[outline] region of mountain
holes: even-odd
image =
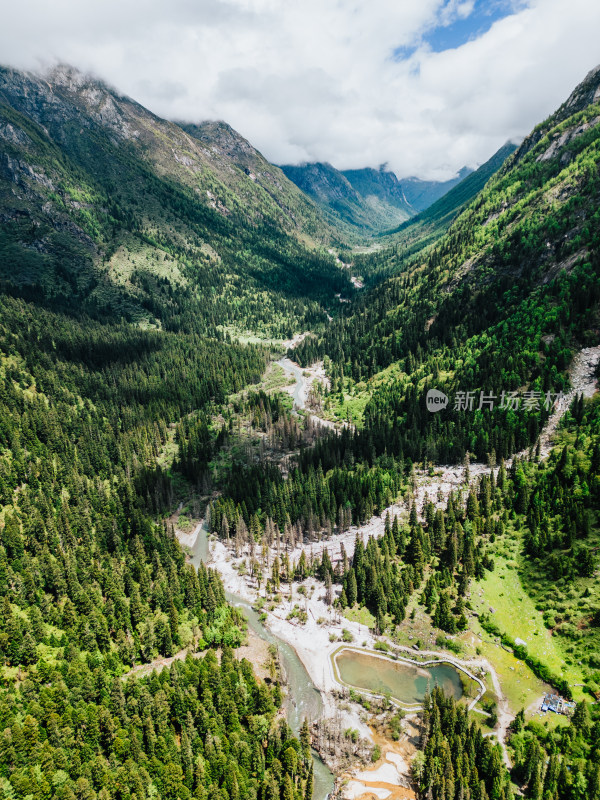
[[[404,258],[422,249],[436,240],[446,231],[453,221],[465,207],[483,188],[489,179],[501,168],[505,161],[517,148],[515,144],[508,142],[486,162],[454,186],[445,194],[423,211],[393,230],[382,232],[380,236],[391,236],[398,247],[403,248]]]
[[[463,791],[454,776],[477,788],[481,796],[507,800],[517,795],[571,800],[577,786],[584,797],[598,797],[598,765],[595,757],[599,720],[595,702],[600,692],[600,591],[597,580],[600,539],[600,257],[600,67],[592,71],[558,111],[538,126],[512,154],[500,153],[484,186],[464,205],[472,188],[434,213],[440,221],[459,210],[444,234],[409,256],[398,244],[363,255],[353,265],[393,276],[355,295],[336,318],[307,336],[289,352],[304,368],[322,364],[327,376],[313,391],[312,408],[344,425],[301,450],[294,470],[287,473],[252,465],[238,471],[209,509],[213,533],[226,543],[230,535],[228,520],[243,515],[247,527],[262,512],[286,530],[291,550],[305,548],[290,573],[319,581],[327,593],[337,583],[340,613],[349,620],[364,619],[393,655],[437,647],[441,660],[451,651],[484,667],[493,677],[472,701],[472,716],[438,688],[426,696],[421,730],[426,749],[411,762],[418,797],[456,797]],[[332,530],[346,535],[352,554],[340,549],[334,560],[328,546]],[[540,724],[539,715],[549,708],[572,718]],[[316,653],[318,630],[311,627],[310,653]],[[280,581],[279,561],[272,575]]]
[[[371,168],[340,171],[328,164],[315,162],[299,165],[283,165],[280,170],[308,196],[312,199],[327,213],[332,224],[337,225],[348,237],[352,231],[368,235],[385,235],[406,228],[414,217],[421,220],[420,213],[429,208],[459,185],[463,189],[450,197],[446,213],[450,214],[478,192],[494,169],[500,166],[499,159],[502,154],[508,152],[508,145],[476,171],[478,176],[468,183],[472,170],[463,167],[455,178],[443,182],[425,181],[415,178],[398,179],[394,173],[382,167],[378,170]],[[434,210],[434,220],[439,218],[441,207]],[[436,232],[441,234],[442,226]]]
[[[394,173],[381,167],[380,169],[366,168],[355,170],[346,170],[342,173],[359,194],[364,198],[373,197],[389,203],[398,208],[407,209],[409,205],[402,186]]]
[[[223,122],[178,125],[161,119],[99,82],[65,67],[44,76],[0,71],[0,677],[0,795],[11,799],[299,800],[328,794],[332,780],[320,786],[311,741],[349,775],[347,758],[391,764],[404,729],[401,711],[369,681],[386,660],[439,653],[451,695],[426,689],[410,780],[419,797],[599,799],[600,589],[597,578],[600,531],[600,396],[595,392],[600,358],[600,66],[496,170],[455,188],[431,210],[432,240],[412,250],[391,238],[354,261],[377,281],[352,293],[347,271],[327,249],[347,240],[350,223],[338,224]],[[240,593],[272,627],[266,643],[248,634],[242,609],[227,602],[226,588]],[[296,387],[287,386],[283,358],[275,365],[272,341],[298,332],[311,329],[294,347]],[[333,665],[343,646],[364,674],[350,692],[340,690]],[[563,706],[572,719],[539,723],[540,699],[555,691],[577,704]],[[336,194],[343,210],[356,208],[357,187],[324,170],[323,192]],[[399,191],[394,179],[364,171],[353,182],[379,200]],[[284,718],[284,671],[307,692],[287,700],[294,732]],[[181,546],[199,536],[208,549],[208,565]],[[359,738],[367,721],[376,733],[375,748]],[[426,397],[449,400],[432,414]],[[304,678],[293,649],[313,671]],[[317,413],[345,424],[317,425]],[[293,646],[278,651],[274,631]],[[322,704],[311,680],[328,696]]]
[[[0,643],[0,709],[5,747],[0,754],[1,797],[106,800],[119,797],[172,799],[312,797],[314,777],[308,727],[299,741],[282,716],[282,673],[265,646],[255,669],[238,655],[249,634],[242,614],[227,602],[220,574],[200,561],[192,563],[177,540],[176,526],[185,526],[185,512],[200,515],[212,493],[211,434],[218,426],[227,441],[236,406],[262,378],[272,358],[269,343],[243,345],[237,336],[248,329],[262,337],[285,338],[326,317],[339,292],[352,292],[347,275],[326,250],[337,238],[313,203],[224,123],[211,123],[184,131],[90,77],[64,67],[43,75],[0,69]],[[272,412],[290,433],[296,423],[282,403]],[[194,468],[201,477],[195,482],[185,477]]]
[[[400,182],[404,196],[412,208],[417,212],[423,211],[430,206],[468,176],[473,171],[469,168],[463,167],[454,178],[444,181],[429,181],[420,179],[416,177],[410,177],[402,178]]]
[[[378,274],[396,275],[358,297],[342,318],[299,345],[295,356],[304,364],[328,355],[331,360],[335,387],[340,375],[352,375],[354,382],[369,382],[361,391],[362,414],[369,441],[389,452],[403,452],[418,461],[426,457],[442,463],[463,459],[467,450],[483,461],[492,450],[505,457],[535,441],[541,422],[524,417],[499,419],[494,415],[462,415],[450,408],[433,421],[420,400],[423,383],[433,382],[448,395],[458,390],[493,391],[496,395],[528,385],[544,391],[561,389],[571,350],[597,342],[599,324],[600,270],[600,187],[598,147],[600,140],[600,68],[592,72],[556,113],[537,126],[433,244],[410,251],[401,242],[362,259],[359,266]],[[436,209],[428,209],[432,226],[450,217],[468,194],[456,186]],[[479,186],[511,148],[507,146],[481,172],[466,179]]]
[[[407,219],[414,213],[404,196],[394,173],[369,169],[340,172],[329,164],[311,163],[296,166],[284,164],[281,168],[285,175],[328,213],[329,219],[342,225],[342,230],[353,229],[355,233],[369,234],[381,231]]]
[[[591,72],[556,112],[536,127],[434,243],[408,257],[394,246],[362,259],[393,276],[356,296],[339,318],[296,345],[292,353],[302,366],[323,361],[330,384],[319,400],[327,417],[352,424],[303,453],[302,464],[307,496],[316,470],[342,470],[347,481],[366,476],[352,507],[352,517],[376,526],[388,507],[390,512],[374,537],[360,546],[340,582],[353,617],[358,605],[371,612],[378,630],[399,630],[407,643],[413,638],[449,647],[440,629],[460,643],[461,654],[485,655],[507,686],[513,686],[515,670],[532,688],[512,699],[506,690],[496,690],[497,702],[515,719],[506,733],[496,724],[495,705],[488,707],[503,750],[494,756],[513,767],[492,781],[496,797],[514,796],[501,788],[511,779],[532,796],[571,797],[571,780],[558,787],[556,775],[579,775],[589,795],[596,793],[595,766],[590,711],[600,691],[600,594],[597,577],[600,534],[600,397],[597,380],[600,369],[600,66]],[[549,737],[532,715],[545,691],[574,701],[568,736],[576,736],[582,747]],[[420,796],[443,796],[442,782],[428,773],[435,761],[429,748],[419,779]],[[388,486],[402,486],[407,516],[395,520],[385,491]],[[512,654],[509,670],[496,655],[498,642]],[[447,697],[443,702],[450,730],[457,720]]]
[[[357,170],[347,170],[342,173],[354,188],[374,210],[379,212],[382,225],[387,215],[400,216],[411,216],[414,212],[413,208],[406,198],[403,187],[394,173],[383,168],[377,170],[370,168],[365,168]]]
[[[314,204],[228,125],[218,122],[182,127],[162,119],[93,78],[60,66],[44,76],[0,68],[0,135],[4,145],[0,163],[0,217],[3,223],[0,254],[0,279],[5,287],[24,296],[44,297],[53,304],[78,305],[91,313],[110,313],[156,325],[165,322],[168,286],[178,288],[177,302],[200,303],[201,315],[237,329],[255,328],[286,337],[291,321],[325,315],[321,306],[340,292],[350,291],[348,280],[325,249],[340,240]]]

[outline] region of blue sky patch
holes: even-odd
[[[418,48],[424,45],[432,52],[441,52],[451,49],[455,49],[468,42],[477,39],[487,32],[495,22],[515,12],[515,5],[514,0],[476,0],[473,10],[466,18],[455,17],[450,23],[445,25],[441,24],[432,27],[423,34],[419,42],[412,46],[404,46],[396,48],[393,53],[394,60],[400,61],[410,57]]]

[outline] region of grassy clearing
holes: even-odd
[[[380,386],[397,381],[409,380],[409,376],[399,368],[398,364],[394,363],[381,371],[365,382],[352,383],[351,380],[346,379],[344,390],[341,394],[330,395],[325,401],[324,410],[326,418],[335,421],[352,421],[358,428],[362,427],[364,418],[364,411],[375,389]],[[435,381],[445,382],[452,377],[453,373],[440,371]],[[426,381],[433,382],[433,375],[424,375],[419,385],[424,386]]]
[[[547,627],[553,629],[553,638],[564,657],[567,666],[564,674],[571,682],[580,683],[584,677],[592,677],[596,685],[600,685],[600,628],[589,623],[600,603],[600,587],[597,575],[587,578],[577,574],[565,575],[556,579],[549,578],[553,569],[542,559],[522,559],[519,564],[521,581],[534,602],[536,609],[542,614]],[[585,542],[598,554],[600,547],[600,532],[596,526]]]
[[[421,592],[415,592],[407,607],[405,619],[402,624],[396,628],[393,639],[398,644],[405,646],[411,647],[416,644],[422,649],[437,649],[435,641],[440,631],[433,627],[430,617],[428,616],[423,607],[418,604],[418,597]]]
[[[179,448],[175,440],[175,425],[168,427],[167,436],[167,440],[161,450],[157,458],[157,464],[164,469],[170,468],[177,457],[179,452]]]
[[[151,246],[133,236],[129,236],[124,243],[113,254],[108,265],[108,272],[112,280],[122,285],[127,285],[134,271],[139,270],[151,270],[153,274],[166,278],[175,285],[187,285],[187,280],[180,270],[178,262],[174,258],[164,251]]]
[[[343,400],[338,394],[329,396],[324,403],[324,410],[326,418],[335,421],[350,421],[359,428],[362,427],[364,416],[364,411],[371,395],[369,391],[358,389],[366,384],[358,384],[352,389],[352,393],[343,392]]]
[[[506,559],[496,558],[494,571],[490,573],[481,581],[473,581],[471,593],[471,601],[475,611],[488,613],[491,607],[494,611],[492,618],[499,628],[514,639],[519,638],[526,642],[528,651],[548,665],[556,674],[561,674],[567,666],[555,638],[545,626],[542,613],[536,609],[534,602],[524,590],[517,570]]]
[[[527,709],[540,702],[543,695],[548,689],[547,685],[537,678],[526,665],[512,654],[490,640],[489,636],[482,631],[483,639],[477,644],[482,657],[486,658],[493,666],[498,676],[501,688],[507,699],[511,711],[514,715],[522,708]]]
[[[284,340],[280,338],[274,338],[262,335],[249,331],[241,331],[232,326],[225,325],[221,328],[228,333],[232,338],[237,340],[242,344],[258,344],[272,347],[282,351],[284,350]]]
[[[352,622],[355,622],[368,627],[371,628],[375,626],[375,618],[367,608],[359,608],[357,604],[352,608],[346,608],[343,612],[343,616]]]
[[[583,683],[584,675],[581,665],[565,651],[569,642],[562,637],[553,634],[547,626],[543,615],[549,604],[532,598],[523,584],[522,558],[519,554],[521,547],[518,535],[508,530],[506,538],[495,547],[495,569],[481,581],[473,581],[470,600],[475,611],[489,613],[492,607],[495,612],[490,616],[500,629],[514,639],[521,639],[527,643],[528,652],[544,663],[557,675],[562,676],[570,683],[575,699],[583,699],[583,691],[574,684]],[[549,586],[546,581],[544,591],[548,596],[548,601],[562,595],[556,585]],[[572,601],[574,606],[579,593],[572,590]]]
[[[278,364],[274,362],[270,362],[263,376],[261,383],[259,384],[259,388],[267,392],[277,391],[282,389],[293,382],[287,375],[284,369]]]

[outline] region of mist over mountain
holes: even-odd
[[[4,68],[0,70],[0,135],[2,140],[0,212],[3,220],[0,277],[4,285],[26,293],[39,292],[53,301],[72,302],[74,295],[85,307],[147,318],[154,301],[143,286],[149,276],[177,287],[181,292],[207,300],[200,287],[219,287],[211,310],[227,325],[235,315],[253,314],[227,302],[228,295],[272,291],[261,312],[265,327],[272,327],[279,314],[271,303],[289,304],[285,289],[296,294],[299,314],[314,314],[327,294],[325,273],[330,272],[330,293],[347,290],[348,282],[324,248],[340,238],[311,201],[224,122],[182,127],[160,118],[101,83],[69,67],[60,67],[42,76]],[[287,329],[290,322],[279,321]]]
[[[467,177],[473,170],[464,166],[454,178],[444,181],[432,181],[424,180],[414,177],[408,177],[401,180],[402,189],[408,202],[418,212],[423,211],[444,195],[451,189]]]
[[[42,73],[0,67],[0,774],[0,797],[20,800],[342,800],[384,793],[424,800],[600,800],[600,561],[600,66],[590,72],[563,103],[516,146],[508,142],[477,169],[441,183],[399,178],[386,168],[338,171],[328,163],[275,166],[225,121],[170,122],[85,72],[63,65]],[[444,37],[474,13],[475,4],[444,5]],[[244,85],[253,104],[262,91],[251,73]]]

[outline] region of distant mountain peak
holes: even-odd
[[[291,180],[303,191],[337,219],[365,233],[378,232],[408,219],[414,212],[406,200],[395,174],[385,169],[385,165],[375,168],[340,171],[327,162],[315,162],[296,165],[285,165],[281,167],[287,177]]]
[[[425,210],[442,197],[455,186],[467,177],[473,171],[465,166],[452,178],[445,181],[426,180],[416,177],[407,177],[400,180],[402,191],[407,201],[416,213],[421,212]]]

